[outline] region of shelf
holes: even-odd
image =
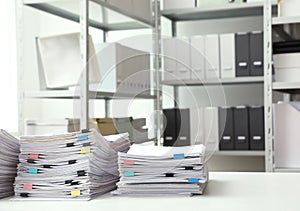
[[[78,92],[66,90],[51,90],[47,91],[33,91],[25,92],[25,98],[42,99],[78,99],[80,98],[80,94]],[[89,98],[92,99],[125,99],[123,98],[130,99],[136,98],[141,99],[156,99],[155,95],[143,94],[137,94],[139,95],[133,94],[118,93],[106,92],[102,92],[90,91],[89,94]]]
[[[254,3],[241,3],[227,4],[222,6],[212,7],[207,7],[184,9],[163,10],[162,15],[174,21],[183,21],[207,19],[212,19],[231,18],[236,17],[259,16],[263,16],[263,2],[256,2]],[[272,3],[273,7],[276,7],[276,2]]]
[[[285,172],[296,173],[300,173],[300,167],[299,169],[287,168],[274,168],[274,171],[277,172]]]
[[[272,25],[276,25],[291,24],[300,23],[300,16],[296,16],[292,17],[273,17],[272,20]]]
[[[289,93],[293,94],[300,93],[300,82],[273,82],[273,89],[274,91],[278,91],[282,92]]]
[[[90,26],[106,31],[121,30],[150,28],[154,26],[154,23],[144,18],[135,15],[129,12],[125,11],[102,0],[90,0],[90,23],[89,21]],[[41,0],[24,0],[24,5],[26,5],[45,12],[79,23],[80,15],[80,5],[78,0],[66,0],[62,1],[48,0],[43,1]]]
[[[202,81],[198,80],[182,80],[166,81],[162,81],[162,84],[166,85],[175,86],[186,86],[184,85],[190,86],[209,85],[221,85],[242,84],[261,83],[265,82],[264,81],[264,77],[262,76],[259,76],[255,77],[238,77],[234,78],[214,79],[207,79]]]
[[[265,151],[217,151],[213,154],[216,156],[265,156]]]

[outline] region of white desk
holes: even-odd
[[[169,211],[191,211],[195,210],[200,211],[209,211],[213,210],[224,211],[255,211],[262,210],[267,211],[272,210],[281,211],[300,210],[300,173],[210,173],[210,180],[204,195],[203,196],[185,197],[113,197],[108,194],[88,202],[82,201],[13,201],[9,199],[0,200],[0,211],[92,211],[156,211],[160,210]]]

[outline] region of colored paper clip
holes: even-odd
[[[91,132],[89,129],[82,129],[81,131],[82,133],[86,133]]]
[[[80,190],[76,189],[75,190],[71,190],[71,196],[80,196],[81,192]]]
[[[88,136],[78,136],[77,140],[80,141],[88,140],[89,139]]]
[[[190,183],[194,184],[199,182],[199,179],[197,178],[188,178],[188,183]]]
[[[31,159],[38,159],[39,158],[39,154],[30,154],[29,157]]]
[[[124,160],[124,164],[131,165],[135,164],[134,163],[134,161],[132,160]]]
[[[89,154],[91,151],[91,149],[89,148],[81,148],[80,153],[83,154]]]
[[[33,185],[31,184],[24,184],[23,187],[25,189],[32,189]]]
[[[30,168],[29,170],[28,168],[28,173],[31,174],[37,174],[38,173],[38,169],[34,168]]]
[[[184,158],[184,154],[182,153],[180,154],[174,154],[173,157],[175,159],[180,159]]]
[[[127,177],[131,177],[135,175],[135,173],[133,172],[124,172],[124,176]]]

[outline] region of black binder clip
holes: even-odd
[[[92,132],[88,129],[83,129],[82,128],[81,133],[85,133]]]

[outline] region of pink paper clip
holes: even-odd
[[[132,160],[124,160],[124,164],[131,165],[135,164],[134,163],[134,161]]]

